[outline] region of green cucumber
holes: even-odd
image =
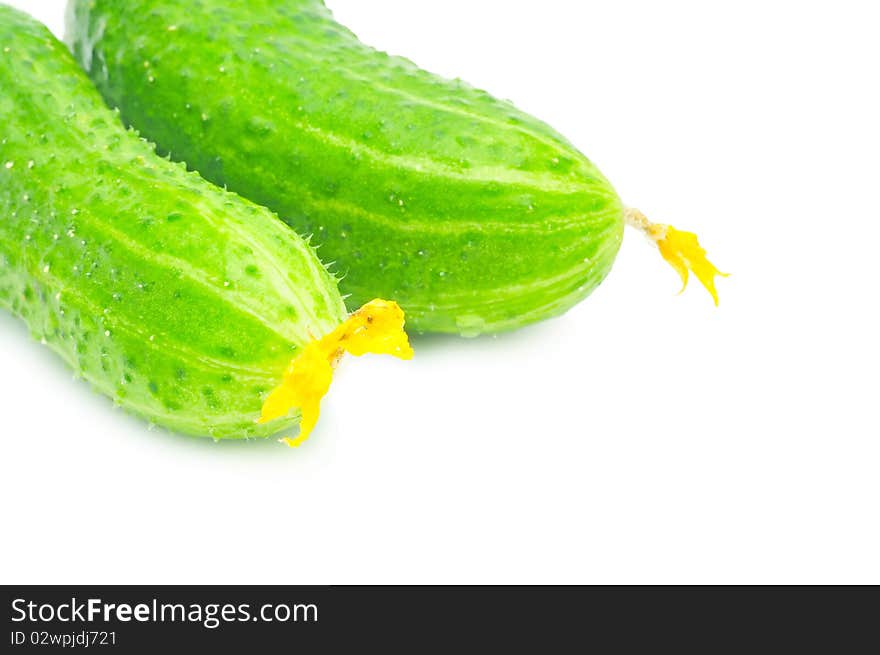
[[[0,213],[0,305],[25,320],[34,336],[44,341],[91,384],[126,409],[176,431],[219,438],[268,436],[295,422],[283,406],[268,422],[257,424],[264,400],[285,374],[289,361],[308,343],[345,325],[346,311],[335,281],[305,242],[266,209],[216,187],[177,164],[155,155],[153,146],[125,128],[105,103],[65,46],[36,21],[8,7],[0,6]]]
[[[433,76],[408,61],[371,49],[338,23],[320,0],[252,0],[240,3],[223,0],[73,0],[68,9],[68,38],[75,54],[111,105],[170,157],[182,160],[206,177],[274,210],[302,234],[312,234],[324,261],[333,261],[353,306],[379,295],[399,301],[416,330],[473,334],[510,329],[563,312],[588,295],[609,272],[621,242],[625,209],[611,185],[586,157],[545,123],[464,83]]]

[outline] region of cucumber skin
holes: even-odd
[[[309,247],[267,210],[217,188],[177,164],[156,156],[151,145],[124,128],[63,45],[34,19],[0,5],[0,213],[0,305],[26,321],[34,337],[44,341],[93,386],[127,410],[175,431],[218,438],[268,436],[295,423],[293,418],[256,426],[264,394],[276,385],[296,348],[311,337],[334,329],[346,316],[335,282]]]
[[[409,61],[372,50],[336,22],[320,0],[252,0],[244,4],[215,0],[73,0],[68,7],[68,42],[110,105],[173,158],[183,160],[210,180],[271,208],[301,233],[313,235],[325,262],[334,262],[351,308],[376,296],[397,300],[407,313],[408,325],[419,331],[478,333],[506,330],[562,313],[588,295],[608,274],[623,237],[623,207],[615,191],[588,159],[544,123],[462,82],[442,79],[420,70]]]

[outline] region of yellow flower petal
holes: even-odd
[[[722,273],[708,260],[705,250],[701,247],[695,234],[678,230],[670,226],[663,226],[665,230],[665,236],[656,242],[663,258],[679,273],[683,283],[682,292],[686,288],[688,281],[688,271],[692,271],[697,278],[712,296],[716,307],[719,303],[715,282],[715,276],[727,277],[726,273]]]
[[[367,353],[392,355],[402,359],[412,359],[413,352],[404,329],[405,317],[401,308],[393,302],[376,299],[366,304],[355,312],[332,332],[307,344],[297,357],[293,359],[284,374],[281,383],[265,399],[259,423],[263,423],[285,416],[294,408],[299,408],[301,416],[299,435],[295,439],[286,438],[281,440],[293,447],[301,445],[313,430],[320,414],[320,401],[329,389],[333,374],[333,366],[346,351],[358,357]]]
[[[626,222],[644,232],[657,246],[662,256],[679,274],[683,285],[680,293],[684,291],[689,281],[689,273],[692,272],[712,296],[716,306],[720,303],[714,281],[717,276],[728,277],[727,273],[721,273],[707,257],[706,251],[701,247],[695,234],[677,229],[671,226],[651,223],[642,213],[634,209],[626,209],[625,214]]]

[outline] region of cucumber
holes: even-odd
[[[324,261],[334,261],[353,306],[377,295],[396,299],[406,311],[409,324],[419,331],[479,333],[510,329],[563,312],[589,294],[608,274],[622,239],[624,208],[614,189],[590,161],[548,125],[460,81],[445,80],[421,70],[407,60],[386,55],[360,43],[354,35],[336,22],[320,0],[227,2],[223,0],[76,0],[68,6],[68,38],[75,54],[112,107],[173,158],[182,159],[206,177],[274,210],[301,233],[313,235]]]
[[[309,404],[316,419],[315,389],[302,387],[280,408],[276,400],[269,417],[262,407],[274,387],[290,388],[288,363],[321,337],[362,324],[363,311],[349,320],[335,280],[304,241],[266,209],[216,187],[178,165],[156,155],[152,145],[124,128],[64,46],[36,21],[8,7],[0,6],[0,215],[0,305],[25,320],[34,336],[47,344],[92,385],[127,410],[178,432],[221,438],[268,436],[295,423],[289,407]],[[391,314],[400,328],[403,316],[381,306],[380,315]],[[337,359],[342,349],[325,347],[327,358]],[[304,375],[314,363],[299,368]]]
[[[377,295],[399,301],[415,330],[473,335],[510,329],[562,313],[588,295],[608,274],[619,248],[625,220],[646,230],[682,276],[692,269],[714,294],[714,269],[692,235],[641,222],[642,214],[626,213],[617,193],[594,165],[562,136],[539,120],[460,81],[441,79],[398,57],[392,57],[366,46],[333,19],[321,0],[252,0],[240,3],[221,0],[72,0],[68,7],[68,39],[75,54],[112,107],[173,158],[183,160],[207,178],[273,210],[302,234],[313,235],[325,262],[334,262],[351,307]]]

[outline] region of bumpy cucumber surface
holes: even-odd
[[[336,22],[320,0],[249,0],[72,0],[68,15],[68,37],[76,56],[113,107],[172,158],[184,160],[208,179],[269,207],[303,234],[313,234],[323,260],[334,262],[353,307],[377,295],[396,300],[406,309],[409,324],[419,330],[475,334],[513,328],[561,313],[588,295],[608,274],[622,239],[623,207],[613,188],[585,156],[546,124],[458,80],[440,79],[406,60],[371,49]]]
[[[43,340],[93,386],[136,414],[180,432],[221,437],[267,436],[291,424],[290,417],[257,426],[263,398],[278,383],[294,352],[315,337],[335,329],[347,315],[334,281],[305,242],[267,210],[220,189],[154,153],[151,145],[123,127],[118,115],[110,111],[64,45],[33,19],[0,5],[0,304],[25,320],[36,338]]]

